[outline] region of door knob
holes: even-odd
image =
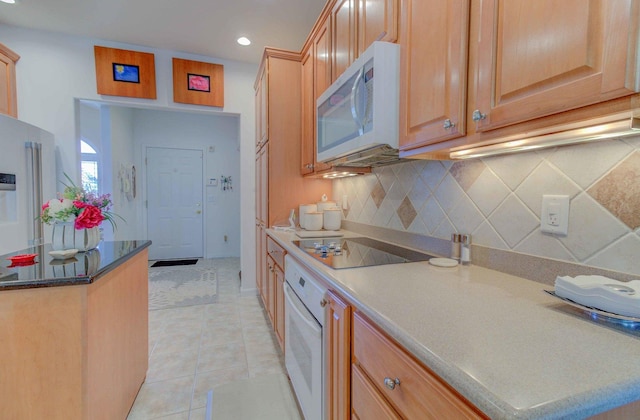
[[[201,214],[201,210],[197,210],[196,213],[197,214]]]
[[[393,390],[394,390],[397,385],[400,385],[400,381],[398,378],[392,379],[388,377],[385,377],[384,380],[384,384],[388,389]]]

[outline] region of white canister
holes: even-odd
[[[332,208],[324,210],[323,215],[323,225],[325,230],[339,230],[341,226],[342,212],[339,208]]]
[[[323,226],[323,212],[306,212],[305,215],[305,230],[316,231],[321,230]]]
[[[317,210],[317,205],[315,204],[303,204],[299,206],[299,224],[301,228],[306,229],[305,216],[306,213],[311,212],[316,212]]]
[[[326,209],[335,208],[336,206],[336,202],[334,201],[321,201],[317,203],[317,210],[318,212],[322,212],[326,210]]]

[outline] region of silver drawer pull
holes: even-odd
[[[391,390],[394,390],[396,386],[396,385],[400,385],[400,381],[398,378],[392,379],[388,377],[384,378],[384,385]]]
[[[451,129],[455,127],[457,125],[450,120],[451,119],[446,119],[443,124],[443,128],[446,129]]]

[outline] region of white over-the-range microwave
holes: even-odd
[[[376,41],[356,60],[348,68],[317,100],[317,161],[348,166],[374,166],[396,160],[398,156],[399,59],[400,51],[399,45],[386,42]]]

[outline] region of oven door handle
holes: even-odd
[[[313,331],[317,333],[321,332],[321,327],[317,320],[313,317],[306,307],[304,306],[288,284],[285,282],[285,297],[291,308],[296,312],[297,316],[305,322]]]

